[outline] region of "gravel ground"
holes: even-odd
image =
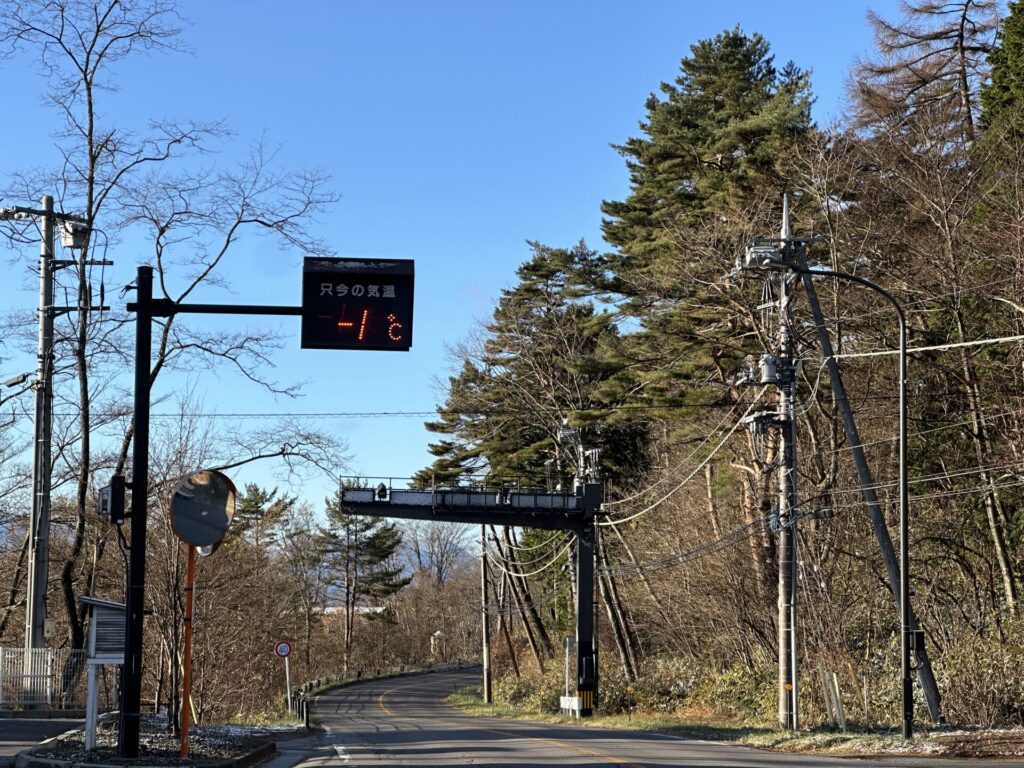
[[[143,716],[140,725],[139,758],[124,758],[119,755],[117,745],[117,721],[102,722],[97,728],[97,747],[93,750],[85,750],[84,733],[80,731],[58,739],[35,753],[36,757],[57,759],[85,763],[100,763],[121,765],[174,766],[186,766],[201,765],[211,761],[242,756],[267,743],[306,734],[299,726],[274,726],[262,727],[227,725],[194,726],[190,730],[190,758],[179,757],[180,739],[168,728],[166,716]]]

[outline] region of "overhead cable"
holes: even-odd
[[[604,520],[597,524],[601,526],[612,526],[627,522],[639,517],[659,506],[685,486],[717,453],[739,427],[743,425],[745,417],[754,409],[766,388],[763,388],[741,417],[707,456],[681,481],[672,489],[660,498],[643,509],[626,517],[614,520]]]

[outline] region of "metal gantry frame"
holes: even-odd
[[[393,489],[381,484],[375,488],[342,488],[342,503],[353,514],[377,517],[570,531],[576,535],[576,693],[581,718],[592,716],[598,693],[598,679],[594,632],[594,595],[595,517],[599,510],[603,496],[602,483],[578,483],[574,493],[554,493],[503,487],[492,489],[477,486],[419,489]]]

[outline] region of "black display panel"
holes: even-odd
[[[365,259],[306,257],[303,268],[302,317],[301,346],[308,349],[354,349],[407,351],[411,348],[413,324],[414,261],[401,259]]]

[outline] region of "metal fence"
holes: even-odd
[[[86,700],[86,651],[48,648],[32,649],[0,647],[0,709],[84,709]],[[99,695],[101,709],[115,699],[113,667],[101,667]]]

